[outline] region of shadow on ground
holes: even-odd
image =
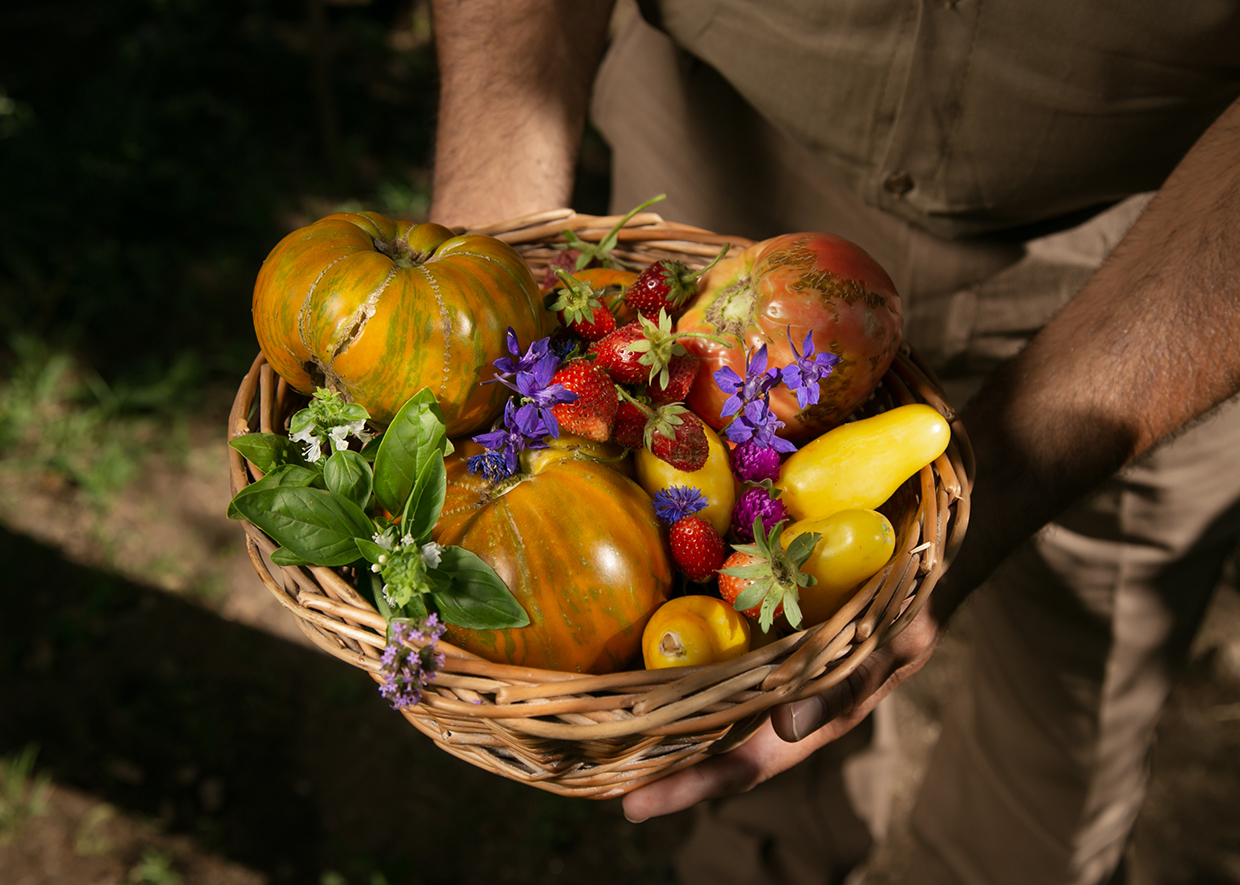
[[[356,881],[416,882],[670,882],[669,853],[687,829],[685,815],[636,827],[623,820],[617,803],[565,799],[483,772],[442,752],[387,707],[366,675],[316,651],[227,620],[169,594],[68,562],[58,550],[0,529],[0,562],[5,563],[5,615],[0,626],[0,755],[11,755],[32,742],[39,746],[39,766],[59,784],[85,792],[266,876],[272,883],[320,883],[328,869]]]

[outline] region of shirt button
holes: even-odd
[[[896,196],[903,196],[913,189],[914,183],[910,175],[905,171],[901,170],[891,174],[884,182],[883,186],[886,191]]]

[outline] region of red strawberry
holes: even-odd
[[[660,259],[644,269],[624,293],[625,302],[640,315],[655,320],[661,311],[665,311],[671,316],[676,316],[697,293],[697,280],[724,257],[731,246],[725,245],[719,254],[704,268],[695,272],[678,260]]]
[[[717,531],[707,522],[696,516],[687,516],[677,521],[670,529],[670,547],[674,561],[690,580],[700,582],[710,579],[723,564],[725,555],[725,544]]]
[[[822,537],[818,532],[807,532],[796,536],[785,550],[781,540],[784,523],[780,522],[767,532],[758,517],[754,522],[755,535],[753,544],[734,545],[735,552],[728,557],[719,571],[718,583],[721,596],[748,617],[757,619],[763,631],[768,631],[775,618],[784,613],[793,628],[799,627],[802,619],[799,604],[799,589],[814,580],[800,569]]]
[[[632,401],[625,400],[620,402],[616,414],[612,434],[612,441],[629,449],[637,449],[642,447],[644,431],[648,416],[636,405]]]
[[[616,329],[616,322],[613,314],[603,303],[599,297],[600,292],[588,283],[576,279],[560,269],[552,267],[561,284],[549,299],[548,309],[555,311],[562,324],[576,335],[588,341],[597,341]]]
[[[661,406],[648,421],[644,433],[646,447],[657,457],[681,471],[692,472],[700,469],[706,462],[709,452],[709,445],[701,419],[680,405]]]
[[[668,368],[668,382],[661,384],[661,378],[657,378],[649,384],[647,392],[653,403],[658,405],[685,401],[696,377],[702,360],[691,352],[671,357]]]
[[[718,581],[719,590],[723,599],[730,604],[735,605],[737,599],[746,588],[753,584],[754,580],[726,574],[720,571]],[[721,565],[719,569],[733,569],[757,564],[761,562],[758,556],[738,551],[728,556]],[[760,616],[761,600],[756,604],[741,613],[750,619],[757,620]],[[781,601],[772,615],[772,619],[783,613],[783,605]]]
[[[644,353],[630,349],[630,345],[645,339],[639,322],[635,321],[618,328],[590,346],[590,352],[596,354],[598,364],[616,383],[627,384],[636,384],[646,381],[650,369],[639,362]]]
[[[619,400],[617,396],[615,386],[605,372],[588,360],[580,359],[569,362],[554,375],[551,383],[558,383],[579,395],[574,402],[557,404],[551,409],[562,429],[596,441],[605,442],[610,438]]]
[[[600,365],[619,384],[635,384],[646,382],[665,388],[670,384],[670,365],[674,358],[689,353],[679,339],[690,337],[707,338],[722,344],[728,344],[724,339],[702,333],[686,332],[673,332],[670,317],[662,311],[657,323],[643,317],[618,329],[591,345],[590,351],[596,354]]]

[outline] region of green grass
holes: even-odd
[[[35,775],[34,766],[38,751],[37,745],[29,744],[19,753],[13,756],[0,759],[0,845],[17,837],[23,825],[32,817],[46,814],[48,797],[51,788],[50,779],[46,773]]]

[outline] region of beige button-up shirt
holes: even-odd
[[[691,53],[718,69],[755,108],[832,168],[861,198],[942,236],[966,236],[1038,222],[1101,206],[1158,186],[1202,132],[1240,92],[1240,0],[828,0],[648,0],[642,13]]]

